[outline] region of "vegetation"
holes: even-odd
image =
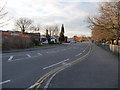
[[[62,24],[60,35],[59,40],[61,44],[63,42],[65,37],[64,36],[64,25]]]
[[[15,21],[15,26],[18,28],[20,28],[21,32],[24,34],[26,30],[28,30],[33,22],[31,19],[25,18],[19,18],[19,19]]]
[[[91,28],[92,32],[92,40],[102,42],[110,41],[108,42],[113,43],[114,40],[118,41],[118,33],[120,30],[120,22],[119,24],[120,20],[119,18],[120,16],[120,3],[116,2],[104,2],[100,4],[99,13],[100,13],[99,16],[89,17],[88,18],[89,28]],[[118,44],[117,41],[116,44]]]
[[[50,36],[56,35],[54,36],[59,36],[59,30],[58,25],[49,25],[51,26],[46,26],[46,31],[47,29]]]

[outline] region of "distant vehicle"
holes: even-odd
[[[52,44],[56,44],[59,43],[59,37],[54,35],[52,37],[51,35],[51,40],[50,40]]]
[[[53,44],[57,43],[55,38],[51,38],[51,43]]]
[[[48,41],[45,35],[41,35],[43,36],[40,36],[40,43],[43,44],[48,44]]]
[[[48,44],[48,41],[44,41],[42,42],[40,43],[42,44]]]
[[[70,43],[76,43],[76,41],[70,41]]]
[[[76,43],[76,41],[72,38],[68,38],[68,43]]]

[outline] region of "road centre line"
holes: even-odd
[[[64,65],[67,63],[65,62],[61,63]]]
[[[50,68],[57,65],[69,60],[71,59],[66,59],[64,60],[59,62],[51,65],[43,68],[44,69]]]
[[[41,53],[37,53],[37,54],[42,56],[42,54]]]
[[[69,64],[69,66],[70,66],[78,62],[80,62],[84,60],[84,58],[90,54],[92,48],[90,47],[89,51],[84,55],[81,57],[73,61],[69,62],[67,66],[66,65],[62,66],[61,66],[50,71],[43,76],[38,80],[37,81],[36,83],[40,82],[38,83],[40,83],[36,88],[36,89],[39,88],[44,81],[45,79],[46,81],[46,77],[47,78],[51,75],[55,73],[55,72],[60,70],[63,69],[67,68]],[[34,86],[33,89],[35,88]]]
[[[28,54],[25,54],[30,58],[32,57]]]
[[[5,80],[7,81],[0,82],[0,85],[10,82],[12,80]]]
[[[85,52],[85,50],[82,51]]]
[[[33,85],[28,88],[28,90],[40,84],[38,83],[37,83]]]
[[[62,68],[61,70],[60,70],[53,74],[47,82],[44,88],[48,88],[49,85],[51,81],[55,76],[57,74],[63,70]]]
[[[12,60],[14,56],[10,56],[10,59],[9,57],[8,61]]]
[[[80,54],[75,55],[76,57],[82,54],[83,53],[78,53]]]

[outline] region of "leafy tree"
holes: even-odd
[[[64,25],[62,24],[60,35],[59,40],[61,44],[63,42],[65,37],[64,36]]]
[[[48,34],[48,30],[46,28],[46,37],[48,41],[49,45],[51,42],[50,43],[51,38],[50,40],[51,36]]]
[[[117,2],[103,2],[105,3],[101,3],[100,6],[99,12],[100,12],[99,16],[90,17],[88,18],[89,28],[93,29],[92,30],[92,39],[96,41],[100,41],[107,40],[105,41],[109,40],[118,39],[118,34],[120,26],[119,22],[119,18],[120,14],[119,16],[120,11],[119,13],[120,8],[120,4]]]

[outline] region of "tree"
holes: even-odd
[[[48,41],[49,45],[51,43],[50,39],[51,40],[50,38],[52,37],[49,35],[47,28],[46,31],[46,37]]]
[[[58,25],[52,25],[50,26],[46,26],[46,30],[47,29],[50,36],[56,35],[54,36],[59,36],[59,30]]]
[[[65,37],[64,36],[64,25],[62,24],[60,35],[59,40],[61,44],[63,42]]]
[[[19,18],[19,19],[15,21],[15,26],[18,28],[20,28],[21,32],[24,34],[26,30],[28,30],[31,25],[32,25],[33,21],[31,19],[25,18]]]
[[[5,24],[6,22],[10,20],[11,19],[6,18],[6,16],[8,13],[9,12],[5,11],[5,7],[7,3],[7,2],[2,6],[1,4],[0,9],[0,27],[4,27],[3,26],[8,24]]]
[[[119,18],[118,20],[119,16],[119,12],[120,4],[117,3],[119,2],[103,2],[105,3],[101,3],[100,6],[99,12],[100,12],[99,16],[95,16],[90,18],[90,17],[88,18],[89,28],[93,29],[92,30],[92,39],[96,41],[109,40],[116,39],[118,38],[119,26],[120,28],[119,22]]]
[[[41,27],[39,24],[37,25],[32,25],[30,28],[31,31],[34,32],[39,32]]]

